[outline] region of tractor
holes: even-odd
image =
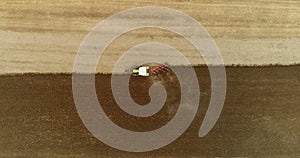
[[[135,66],[131,69],[125,71],[131,73],[132,76],[147,76],[161,74],[159,73],[168,71],[169,68],[168,68],[167,64],[161,64],[157,66],[141,65],[143,66]]]

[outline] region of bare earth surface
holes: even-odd
[[[90,1],[72,0],[0,0],[0,144],[0,157],[61,157],[65,158],[108,157],[300,157],[300,66],[271,66],[269,64],[291,65],[300,63],[300,0],[254,0],[250,1],[232,0],[220,0],[216,1],[204,0],[96,0]],[[228,89],[224,108],[220,118],[211,132],[203,138],[198,138],[198,131],[207,109],[210,97],[210,78],[206,67],[195,67],[201,88],[201,100],[198,113],[190,128],[176,141],[161,149],[144,153],[128,153],[109,147],[98,140],[88,131],[80,119],[75,107],[72,92],[72,73],[75,56],[85,36],[99,23],[115,13],[128,9],[143,6],[159,6],[179,10],[197,20],[210,34],[219,48],[227,68]],[[168,93],[168,97],[163,109],[152,117],[138,118],[127,114],[118,107],[111,93],[110,82],[110,75],[100,75],[96,76],[96,87],[99,100],[109,118],[123,128],[135,131],[146,131],[158,129],[172,119],[177,110],[180,99],[179,83],[175,80],[171,81],[169,75],[156,78],[135,77],[130,80],[130,92],[135,101],[140,104],[149,103],[148,88],[152,83],[159,82],[164,84]],[[155,28],[144,28],[125,33],[111,43],[98,63],[97,72],[110,72],[122,54],[136,45],[147,42],[161,42],[174,47],[189,59],[192,64],[206,64],[198,52],[187,40],[175,33]],[[124,71],[135,64],[127,62],[117,69]],[[165,55],[162,50],[156,50],[152,55]],[[161,15],[161,21],[170,22],[168,16]],[[128,57],[128,59],[140,59],[146,57],[140,54],[134,58]],[[247,67],[250,65],[269,65],[268,67]],[[123,26],[112,26],[116,31]],[[232,65],[242,65],[246,67],[231,67]],[[130,140],[118,142],[130,144]],[[130,20],[129,16],[120,20]],[[165,57],[172,58],[172,54]],[[215,58],[212,54],[209,58]]]
[[[85,128],[76,111],[72,95],[72,82],[70,74],[61,75],[41,74],[6,76],[0,77],[0,157],[83,157],[207,157],[300,157],[300,151],[300,66],[292,66],[288,67],[227,67],[228,90],[224,108],[220,118],[211,132],[205,138],[198,138],[198,132],[209,102],[210,90],[210,80],[207,69],[203,67],[195,67],[201,88],[201,101],[197,115],[190,127],[178,140],[161,149],[145,153],[130,153],[117,150],[109,147],[99,141]],[[180,93],[178,82],[168,82],[168,77],[161,78],[167,89],[168,97],[165,106],[160,112],[149,118],[137,118],[122,112],[113,99],[110,88],[110,75],[97,75],[96,83],[99,100],[107,114],[115,123],[124,128],[136,131],[147,131],[159,128],[171,119],[175,112],[178,105]],[[130,91],[133,98],[138,104],[144,104],[150,101],[148,95],[148,87],[153,81],[148,78],[135,77],[130,80]],[[124,142],[130,144],[130,140]]]

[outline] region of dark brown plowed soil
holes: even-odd
[[[201,89],[201,101],[197,115],[190,127],[178,140],[163,148],[155,151],[143,153],[130,153],[117,150],[107,146],[96,139],[85,127],[78,116],[72,96],[72,75],[27,75],[5,76],[0,77],[0,157],[95,157],[208,157],[231,157],[235,156],[244,157],[272,156],[295,157],[300,156],[300,66],[291,66],[289,67],[226,67],[228,83],[228,89],[224,108],[219,120],[211,132],[205,138],[198,138],[198,132],[210,99],[210,79],[206,67],[195,67]],[[176,79],[171,82],[165,77],[153,79],[139,77],[131,78],[130,91],[133,98],[138,104],[145,104],[149,102],[148,89],[150,85],[158,80],[165,84],[168,94],[166,104],[163,109],[152,117],[144,118],[133,117],[122,111],[115,103],[110,88],[110,75],[96,75],[96,82],[98,98],[106,113],[115,123],[124,128],[136,131],[147,131],[159,128],[168,122],[176,112],[179,102],[180,91]]]

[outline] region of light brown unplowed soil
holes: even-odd
[[[182,12],[190,16],[200,23],[208,32],[216,42],[219,48],[226,65],[238,64],[243,65],[259,65],[278,64],[288,65],[300,62],[300,57],[299,51],[300,47],[300,1],[296,0],[253,0],[249,1],[233,0],[124,0],[94,0],[90,1],[74,0],[0,0],[0,74],[31,72],[37,72],[42,73],[49,72],[53,73],[62,72],[72,72],[75,57],[81,43],[89,32],[98,24],[118,12],[137,7],[155,6],[171,8]],[[151,41],[169,44],[177,49],[185,55],[190,60],[192,64],[205,64],[190,47],[187,40],[182,37],[163,31],[142,29],[126,33],[119,40],[120,42],[112,43],[111,47],[103,57],[103,62],[99,64],[99,72],[110,72],[119,56],[123,54],[126,50],[141,42]],[[173,20],[167,16],[160,17],[160,19],[168,24]],[[122,22],[130,21],[132,17],[122,17]],[[123,27],[118,26],[111,26],[115,31]],[[209,55],[210,58],[215,58],[215,55]],[[126,64],[123,69],[128,68]],[[147,20],[147,17],[141,19]]]

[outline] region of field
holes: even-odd
[[[90,157],[251,157],[300,157],[300,39],[300,0],[254,0],[248,1],[234,0],[108,0],[0,0],[0,149],[0,158],[15,157],[59,157],[63,158]],[[188,40],[176,33],[158,28],[142,28],[130,31],[112,41],[97,64],[96,88],[99,101],[107,115],[113,122],[125,129],[136,131],[148,131],[160,128],[172,119],[177,111],[181,95],[179,82],[170,74],[155,78],[147,77],[131,77],[130,82],[130,93],[135,102],[144,105],[150,101],[148,91],[151,84],[158,82],[164,85],[168,94],[164,107],[156,114],[150,117],[142,118],[134,117],[126,113],[119,108],[111,92],[111,73],[113,68],[123,72],[133,66],[137,66],[135,62],[153,58],[165,59],[169,58],[179,62],[171,66],[182,66],[178,56],[174,56],[161,49],[157,49],[146,55],[141,52],[145,49],[140,49],[137,54],[128,55],[126,61],[116,66],[117,62],[124,53],[136,45],[148,42],[158,42],[170,45],[182,53],[191,63],[196,71],[201,91],[199,109],[193,122],[186,132],[175,141],[163,148],[151,152],[139,153],[124,152],[110,147],[95,138],[84,125],[77,112],[72,92],[72,75],[75,57],[87,34],[98,24],[118,12],[134,8],[148,6],[164,7],[177,10],[193,18],[205,28],[220,50],[227,71],[227,93],[224,108],[218,121],[210,133],[202,138],[198,137],[199,129],[207,110],[211,94],[211,80],[203,57]],[[122,29],[133,17],[124,16],[119,19],[123,24],[109,27],[116,31]],[[169,24],[178,20],[169,15],[160,15],[155,18]],[[207,54],[208,59],[217,59],[215,55]],[[88,52],[93,51],[93,47],[87,47]],[[194,32],[190,30],[189,35],[194,37]],[[116,140],[129,145],[131,140],[124,142]],[[144,20],[152,16],[144,15]],[[103,37],[107,34],[112,32],[104,32]]]

